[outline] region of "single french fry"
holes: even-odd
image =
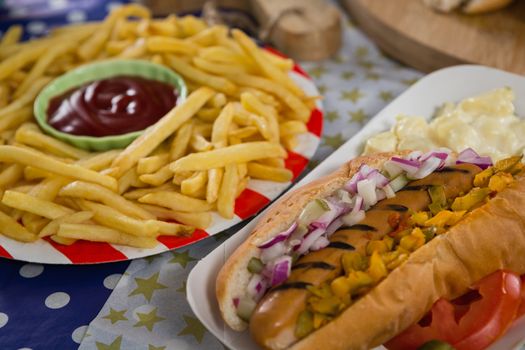
[[[190,236],[195,231],[194,227],[183,225],[175,223],[171,223],[157,220],[151,220],[150,222],[158,227],[158,235],[182,236]]]
[[[239,74],[237,75],[232,75],[228,76],[228,79],[240,86],[244,86],[258,89],[274,95],[282,101],[292,110],[293,110],[298,119],[304,122],[307,122],[310,116],[310,110],[303,101],[278,83],[268,79],[257,76],[245,74]]]
[[[110,150],[103,152],[99,153],[91,154],[87,157],[80,160],[75,163],[90,170],[100,171],[110,166],[113,160],[117,157],[121,150]]]
[[[22,219],[22,223],[24,227],[25,227],[31,232],[37,235],[39,231],[50,222],[50,220],[33,214],[27,213],[26,214]]]
[[[184,171],[208,170],[214,168],[223,167],[228,164],[235,163],[244,163],[259,159],[275,157],[285,157],[286,153],[280,145],[274,143],[262,141],[263,142],[252,142],[234,145],[210,151],[190,154],[171,163],[170,168],[173,172]]]
[[[15,135],[15,139],[16,141],[29,146],[61,156],[77,159],[83,158],[88,156],[88,153],[56,139],[52,137],[42,134],[36,125],[27,123],[19,127]]]
[[[283,158],[265,158],[267,159],[262,159],[255,161],[258,163],[269,166],[279,168],[284,168],[285,166],[285,162]]]
[[[4,192],[2,199],[2,203],[7,206],[51,219],[55,219],[61,216],[73,213],[73,210],[55,203],[37,198],[27,194],[8,190]]]
[[[258,128],[254,126],[250,126],[246,127],[240,128],[234,130],[230,130],[227,136],[239,138],[241,139],[250,137],[257,134],[258,132]]]
[[[236,164],[226,164],[224,174],[222,181],[217,201],[217,209],[220,215],[227,219],[232,219],[234,215],[234,208],[235,200],[237,192],[237,188],[239,180],[238,173],[238,168]]]
[[[148,157],[140,159],[137,164],[137,174],[141,175],[146,174],[154,173],[169,162],[170,158],[170,154],[166,153]]]
[[[28,184],[26,185],[21,185],[14,187],[10,187],[9,190],[20,192],[28,194],[35,186],[34,184]]]
[[[140,204],[140,206],[154,215],[159,219],[168,220],[174,220],[181,223],[198,228],[205,229],[210,226],[212,220],[212,215],[208,212],[199,212],[191,213],[175,211],[173,210],[164,208],[159,206],[147,204]]]
[[[181,182],[181,193],[188,196],[192,197],[196,197],[199,192],[205,187],[207,180],[207,171],[199,171],[201,172],[196,172],[190,177],[186,179]]]
[[[212,46],[199,49],[198,56],[201,58],[212,62],[216,62],[224,64],[233,65],[242,65],[248,68],[251,67],[246,65],[246,60],[243,55],[233,51],[227,47],[221,46]]]
[[[0,212],[0,233],[10,238],[23,242],[34,242],[38,237],[34,234],[29,231],[15,220],[8,215],[1,211]]]
[[[11,164],[5,169],[0,172],[0,190],[8,187],[16,183],[23,175],[23,166],[19,164]]]
[[[206,105],[215,108],[221,108],[225,106],[228,101],[226,95],[222,93],[216,93],[213,98],[212,98],[208,101]]]
[[[284,136],[281,141],[285,148],[291,151],[292,151],[296,148],[298,144],[298,139],[297,141],[296,135],[287,135],[289,136]]]
[[[307,132],[307,128],[305,124],[303,122],[295,120],[289,120],[291,121],[286,121],[280,124],[279,127],[280,132],[280,136],[283,137],[291,135],[299,134]]]
[[[229,103],[224,107],[214,123],[211,138],[211,142],[215,148],[219,148],[227,146],[228,138],[228,132],[233,118],[234,108],[233,104]]]
[[[130,201],[100,185],[80,181],[76,181],[67,185],[60,190],[59,195],[68,197],[79,198],[100,202],[134,218],[145,219],[153,219],[154,217],[149,213]]]
[[[236,193],[236,197],[240,196],[242,192],[246,189],[248,182],[250,178],[249,177],[245,177],[241,179],[238,184]]]
[[[160,169],[156,172],[151,174],[144,174],[139,176],[139,180],[146,184],[153,186],[160,186],[166,183],[169,179],[173,177],[173,173],[170,169],[170,164],[167,164]]]
[[[15,44],[20,41],[21,38],[23,33],[23,29],[21,25],[11,25],[4,33],[0,41],[0,48],[3,48],[10,45]]]
[[[209,203],[213,203],[217,201],[219,191],[222,180],[223,172],[223,168],[216,168],[208,170],[208,180],[206,192],[206,201]]]
[[[64,223],[77,224],[85,222],[89,220],[93,217],[93,212],[89,211],[79,211],[81,212],[76,212],[67,215],[61,216],[51,221],[44,227],[40,231],[38,235],[39,238],[55,235],[58,231],[59,226]]]
[[[129,39],[124,39],[126,40],[112,40],[107,42],[105,47],[105,51],[110,55],[117,55],[121,54],[124,50],[133,44],[133,40]]]
[[[183,181],[187,179],[193,175],[193,172],[191,171],[182,171],[178,172],[172,174],[173,178],[172,183],[178,186],[180,186],[181,185]]]
[[[249,162],[247,166],[248,173],[247,171],[248,176],[259,179],[272,181],[279,182],[289,182],[293,178],[293,174],[289,169],[283,168],[274,167],[253,162]]]
[[[131,200],[136,200],[141,197],[149,193],[151,193],[161,191],[174,191],[177,189],[176,188],[173,184],[169,183],[165,183],[158,186],[138,189],[123,193],[124,198]]]
[[[206,87],[202,87],[190,94],[184,103],[178,105],[169,112],[155,124],[148,128],[140,137],[136,139],[113,161],[112,166],[118,168],[118,175],[122,175],[126,171],[135,165],[139,159],[148,155],[170,135],[182,125],[186,121],[190,119],[204,104],[207,100],[213,96],[214,91]]]
[[[128,190],[136,180],[138,177],[136,170],[136,168],[132,168],[127,171],[117,180],[118,182],[118,194],[122,194]]]
[[[199,49],[199,46],[191,42],[184,40],[171,37],[153,36],[146,39],[146,46],[148,51],[154,53],[174,53],[194,56]]]
[[[144,38],[138,38],[134,43],[119,54],[115,57],[117,57],[121,59],[131,59],[143,57],[146,54],[147,50],[146,46],[146,42]]]
[[[159,226],[152,220],[139,220],[126,215],[111,207],[86,200],[81,199],[77,201],[82,209],[91,211],[93,214],[93,219],[101,225],[121,231],[132,235],[141,236],[155,236],[159,229]]]
[[[184,37],[189,37],[193,36],[202,31],[206,29],[207,27],[206,23],[201,19],[191,15],[188,15],[178,19],[178,24],[181,31],[181,35]]]
[[[266,50],[261,50],[262,55],[266,57],[266,59],[281,70],[285,72],[287,72],[293,69],[294,64],[293,60],[279,56],[273,53]]]
[[[60,225],[57,235],[61,237],[99,242],[108,242],[114,244],[124,245],[141,248],[152,248],[156,246],[158,242],[155,238],[131,235],[117,230],[98,225],[82,224],[69,224],[65,223]]]
[[[216,107],[203,107],[197,112],[196,116],[201,120],[207,122],[214,122],[218,116],[221,111],[221,109]]]
[[[162,206],[176,211],[187,212],[202,212],[211,210],[213,206],[205,201],[187,196],[184,195],[177,192],[159,191],[152,193],[148,194],[138,199],[140,203],[152,204]]]
[[[230,81],[222,76],[218,76],[203,72],[203,71],[192,66],[176,56],[167,54],[165,57],[167,64],[176,71],[187,78],[199,84],[213,88],[215,90],[223,92],[228,95],[235,95],[237,91],[237,87]]]
[[[273,107],[279,112],[282,108],[282,104],[275,97],[268,93],[256,88],[246,87],[241,87],[239,90],[241,94],[245,92],[249,92],[253,94],[261,101],[266,105],[274,106]]]
[[[106,187],[113,190],[117,190],[117,182],[113,177],[106,176],[94,171],[75,164],[69,164],[58,161],[49,156],[36,151],[14,146],[5,146],[0,146],[0,161],[22,164],[28,166],[33,166],[40,169],[59,175],[95,183]]]
[[[248,73],[248,70],[244,66],[240,65],[233,65],[217,63],[211,62],[202,58],[198,57],[194,57],[192,60],[193,65],[197,68],[205,72],[216,75],[221,76],[227,74],[241,74]]]
[[[171,143],[170,150],[171,160],[175,160],[180,158],[186,153],[191,137],[193,133],[193,122],[185,122],[180,128],[177,132]]]
[[[55,242],[64,245],[71,245],[77,241],[76,239],[62,237],[55,234],[50,236],[50,238]]]

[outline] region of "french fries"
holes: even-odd
[[[153,19],[149,10],[137,3],[116,8],[102,21],[53,29],[48,37],[20,43],[21,27],[13,25],[0,40],[0,234],[28,243],[46,237],[60,244],[70,245],[79,240],[120,244],[143,248],[153,247],[159,235],[190,235],[196,227],[204,229],[212,225],[213,211],[228,219],[233,217],[235,201],[251,178],[284,182],[291,181],[292,173],[284,167],[285,148],[295,148],[299,135],[304,132],[314,98],[307,97],[288,75],[294,63],[260,48],[242,32],[232,31],[222,25],[208,26],[201,19],[191,16]],[[86,63],[113,58],[133,58],[147,60],[172,69],[185,78],[189,95],[124,149],[97,153],[85,151],[45,134],[35,123],[32,105],[43,87],[56,77]]]
[[[217,149],[210,151],[190,154],[170,164],[170,168],[173,172],[186,171],[207,170],[225,166],[232,163],[244,163],[255,160],[273,157],[282,158],[286,157],[286,153],[280,145],[268,142],[250,142]]]

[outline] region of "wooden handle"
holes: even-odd
[[[269,29],[269,39],[277,48],[290,57],[296,60],[323,60],[335,54],[340,47],[342,34],[341,25],[341,16],[337,8],[327,0],[250,0],[253,13],[263,28]]]

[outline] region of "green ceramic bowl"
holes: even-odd
[[[187,94],[187,89],[184,80],[177,74],[164,66],[140,60],[111,60],[82,66],[65,74],[54,80],[41,91],[34,103],[34,114],[37,122],[44,131],[58,139],[62,140],[82,149],[96,151],[102,151],[119,148],[124,148],[128,145],[144,131],[142,130],[124,134],[99,137],[72,135],[56,130],[47,123],[47,111],[50,100],[54,97],[74,88],[89,82],[120,75],[138,76],[159,81],[170,84],[177,88],[179,95],[176,103],[183,102]]]

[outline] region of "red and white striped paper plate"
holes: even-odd
[[[213,225],[205,230],[197,230],[189,237],[162,236],[158,238],[159,243],[156,247],[149,249],[142,249],[105,243],[78,241],[70,246],[60,245],[49,239],[39,241],[32,243],[24,243],[12,240],[0,234],[0,257],[36,263],[59,264],[89,264],[113,262],[139,258],[186,246],[223,231],[256,214],[289,187],[291,183],[279,183],[252,179],[236,201],[235,206],[235,215],[233,219],[227,220],[214,213],[213,218]],[[290,169],[294,175],[292,182],[300,175],[319,146],[323,123],[323,111],[321,101],[317,100],[316,107],[312,110],[307,126],[308,132],[299,136],[297,146],[293,151],[289,151],[285,163],[286,168]],[[290,74],[292,78],[305,92],[309,96],[317,96],[319,93],[312,80],[299,66],[295,65],[293,70]]]

